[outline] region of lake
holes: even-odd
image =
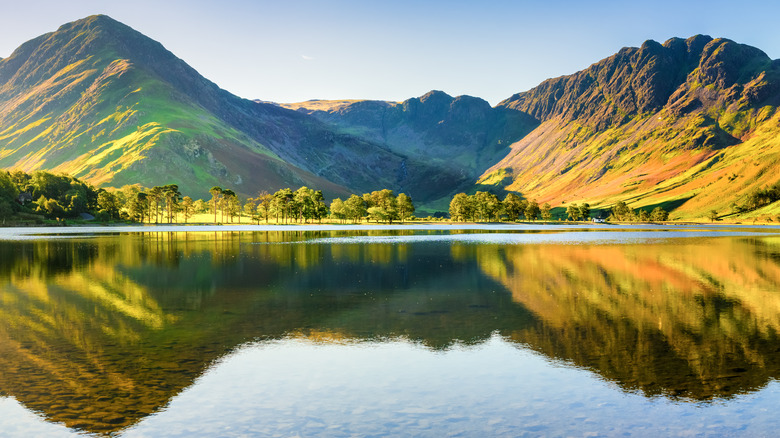
[[[236,436],[465,436],[774,436],[780,424],[776,411],[780,399],[780,227],[721,226],[592,226],[542,225],[446,226],[156,227],[0,229],[0,436],[98,436],[147,437]]]

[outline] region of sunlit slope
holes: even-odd
[[[628,48],[576,74],[549,80],[527,92],[518,94],[498,105],[530,114],[541,122],[538,128],[512,145],[508,155],[481,176],[480,181],[486,184],[503,184],[507,188],[555,206],[563,203],[585,201],[604,207],[623,199],[634,207],[661,205],[677,207],[672,217],[694,218],[703,216],[713,208],[725,213],[733,202],[753,188],[774,183],[779,179],[775,169],[780,148],[777,106],[780,101],[780,64],[757,49],[727,40],[698,36],[687,40],[673,39],[661,45],[650,40],[640,48]]]
[[[316,99],[307,101],[295,103],[280,103],[279,105],[285,108],[293,110],[301,110],[306,112],[311,111],[325,111],[329,112],[339,110],[358,102],[364,102],[361,100],[352,99],[336,100],[320,100]]]
[[[238,98],[208,81],[158,43],[107,16],[94,16],[64,25],[58,30],[25,43],[10,56],[0,61],[0,168],[61,170],[97,184],[116,186],[138,182],[149,186],[176,182],[188,195],[205,196],[214,184],[232,188],[241,194],[254,196],[258,191],[306,185],[324,190],[327,195],[340,196],[385,188],[422,187],[421,181],[432,173],[426,163],[411,160],[364,139],[336,132],[313,117],[273,105]],[[423,188],[416,193],[423,197],[427,189]]]

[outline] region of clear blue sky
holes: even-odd
[[[106,14],[157,40],[212,81],[231,92],[245,98],[287,102],[315,99],[363,99],[404,100],[437,88],[453,95],[466,94],[481,97],[494,104],[517,92],[527,90],[547,78],[571,74],[627,46],[637,46],[649,38],[661,42],[673,36],[686,37],[700,33],[757,46],[774,59],[780,57],[780,36],[776,23],[780,13],[780,1],[754,1],[741,6],[739,2],[715,0],[703,1],[529,1],[484,1],[258,0],[160,0],[123,0],[16,1],[0,0],[0,57],[7,57],[18,45],[41,34],[55,30],[59,25],[94,14]]]

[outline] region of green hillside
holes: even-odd
[[[0,63],[0,168],[41,169],[63,171],[100,185],[111,186],[139,183],[149,186],[176,182],[187,193],[203,197],[213,185],[232,187],[240,194],[253,196],[259,191],[306,185],[323,189],[331,197],[386,188],[423,187],[413,182],[432,173],[428,164],[416,162],[358,137],[336,133],[317,119],[272,105],[239,98],[217,87],[158,43],[105,16],[94,16],[65,25],[54,32],[27,42]],[[425,188],[414,193],[425,198]]]

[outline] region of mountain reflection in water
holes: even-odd
[[[327,342],[404,339],[435,349],[482,343],[496,334],[518,345],[593,371],[627,390],[694,401],[724,398],[759,389],[780,375],[780,292],[780,239],[771,236],[682,239],[646,244],[477,244],[454,241],[358,243],[337,239],[355,234],[348,231],[286,231],[280,232],[130,233],[82,238],[0,242],[0,395],[13,397],[50,420],[86,432],[109,433],[122,430],[162,408],[220,358],[248,342],[301,337]],[[429,234],[423,231],[373,231],[360,235],[392,236]],[[307,243],[324,237],[328,243]]]

